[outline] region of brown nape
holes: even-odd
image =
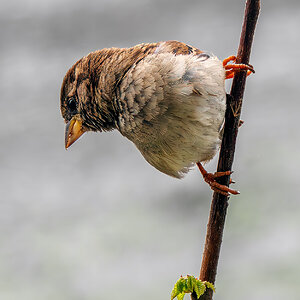
[[[192,54],[197,55],[203,53],[203,52],[196,48],[176,41],[168,41],[165,42],[142,44],[129,48],[107,48],[90,53],[86,57],[82,59],[82,68],[89,73],[92,86],[101,85],[102,91],[107,97],[112,98],[114,92],[124,76],[133,65],[136,64],[148,55],[155,53],[173,53],[176,55],[187,55]]]
[[[192,46],[176,41],[166,41],[168,42],[164,42],[164,51],[162,52],[171,52],[175,54],[176,55],[187,55],[191,54],[198,55],[204,52]]]

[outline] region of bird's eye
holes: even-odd
[[[73,112],[77,110],[77,106],[76,101],[74,97],[70,97],[72,98],[69,98],[67,102],[68,108],[69,108],[71,112]]]

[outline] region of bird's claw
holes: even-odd
[[[228,171],[226,172],[217,172],[213,174],[214,173],[207,173],[204,175],[203,175],[205,182],[207,182],[210,186],[212,190],[221,194],[225,196],[229,196],[231,194],[235,195],[240,194],[240,192],[236,190],[231,189],[225,185],[220,184],[214,179],[227,175],[229,175],[233,172]],[[230,179],[230,182],[228,183],[233,183],[235,182]],[[221,174],[218,173],[223,173]]]
[[[229,79],[234,77],[235,72],[242,70],[247,70],[247,75],[248,77],[251,73],[255,73],[255,71],[252,65],[248,64],[235,64],[236,60],[236,56],[231,56],[223,60],[223,66],[226,71],[225,74],[225,79]],[[231,61],[233,61],[234,64],[227,64]]]
[[[217,178],[224,176],[228,176],[232,174],[234,172],[232,171],[225,171],[221,172],[209,173],[204,169],[200,162],[198,162],[197,165],[204,179],[204,181],[208,183],[213,191],[217,192],[225,196],[229,196],[231,194],[235,195],[240,194],[240,192],[236,190],[231,189],[228,187],[217,182],[216,179]],[[234,181],[230,179],[229,185],[231,183],[235,183]]]

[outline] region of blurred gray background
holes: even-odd
[[[107,47],[126,47],[141,43],[175,39],[212,52],[222,59],[235,53],[238,45],[245,1],[113,0],[90,1],[68,0],[14,0],[1,3],[0,20],[1,111],[0,184],[0,300],[65,299],[169,299],[173,285],[180,275],[192,274],[197,276],[199,271],[212,192],[196,170],[191,171],[185,179],[177,180],[160,173],[147,164],[132,144],[116,132],[102,134],[88,133],[68,150],[64,150],[64,123],[59,112],[59,91],[64,74],[74,62],[91,51]],[[218,271],[215,300],[256,299],[299,299],[300,287],[300,247],[299,120],[299,50],[300,4],[298,0],[290,1],[263,1],[252,53],[251,61],[257,72],[248,78],[242,116],[245,123],[240,130],[234,167],[235,187],[242,192],[240,196],[231,197]],[[216,158],[206,167],[212,172],[216,167]]]

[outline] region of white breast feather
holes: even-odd
[[[210,160],[215,154],[220,144],[220,130],[224,120],[226,104],[225,79],[225,71],[221,62],[214,55],[205,60],[202,56],[182,55],[176,55],[169,53],[159,53],[148,56],[130,70],[120,87],[123,92],[124,106],[131,113],[129,118],[120,117],[120,132],[134,142],[147,161],[159,170],[169,175],[180,178],[197,162]],[[131,110],[133,97],[138,104],[139,109]],[[125,103],[127,98],[129,102]]]

